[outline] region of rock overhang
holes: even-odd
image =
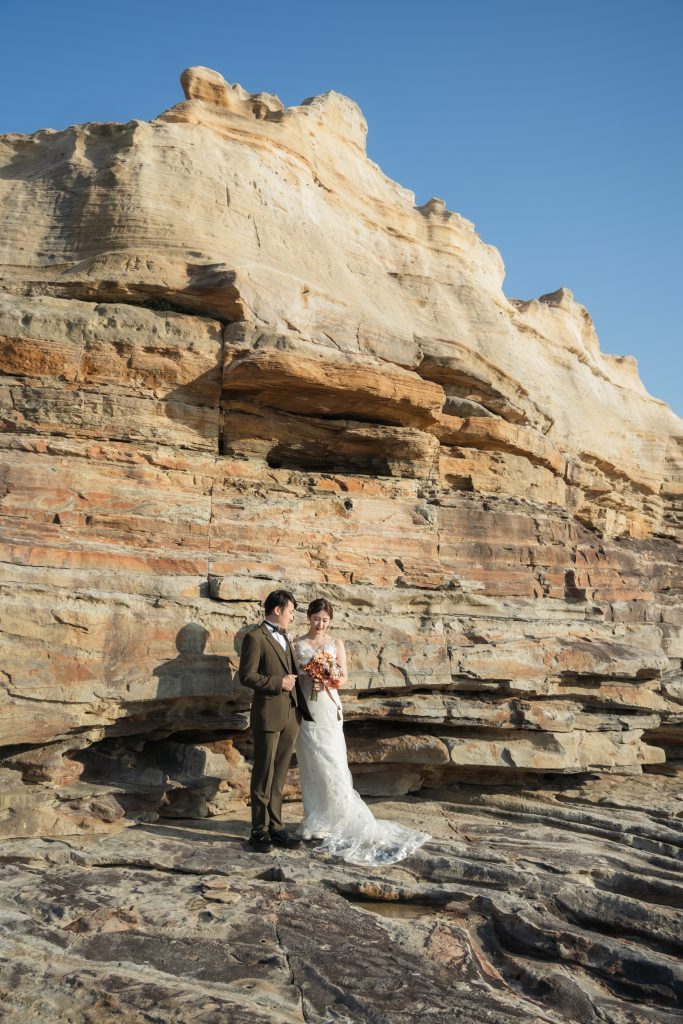
[[[680,420],[645,393],[629,361],[602,355],[588,312],[564,288],[527,303],[505,298],[501,256],[437,198],[416,207],[414,194],[387,178],[365,154],[365,123],[355,104],[333,91],[288,109],[268,93],[250,94],[204,68],[183,73],[187,99],[150,122],[84,126],[1,140],[6,174],[0,227],[3,432],[4,597],[14,619],[4,638],[8,737],[54,754],[33,758],[43,781],[79,775],[69,754],[107,766],[131,753],[100,748],[115,736],[153,744],[177,733],[239,732],[244,699],[233,677],[240,637],[268,589],[287,581],[306,599],[325,591],[336,604],[352,650],[353,688],[348,697],[350,731],[374,730],[382,759],[356,766],[373,793],[389,784],[411,790],[457,780],[462,772],[635,771],[674,750],[677,680],[680,669]],[[191,664],[174,644],[189,622],[208,635],[208,649]],[[425,757],[398,771],[409,739]],[[432,760],[448,748],[448,765]]]

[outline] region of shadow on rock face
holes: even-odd
[[[242,627],[236,634],[234,640],[234,648],[238,658],[241,654],[242,645],[245,637],[251,631],[256,628],[258,624]]]
[[[179,630],[176,639],[176,647],[181,655],[204,654],[209,636],[208,630],[204,627],[195,623],[188,623]]]
[[[180,629],[176,637],[177,658],[160,663],[152,672],[158,681],[156,697],[161,700],[217,696],[225,697],[238,684],[234,676],[234,666],[230,658],[222,656],[204,654],[210,634],[206,628],[196,623],[188,623]]]
[[[80,781],[114,786],[118,790],[147,797],[155,819],[159,813],[165,816],[200,817],[216,812],[217,807],[209,809],[208,802],[216,800],[221,780],[228,781],[225,800],[232,794],[241,800],[243,788],[242,756],[232,749],[232,734],[240,734],[247,727],[247,717],[242,709],[248,705],[248,696],[235,678],[234,665],[229,657],[204,654],[211,634],[203,625],[190,621],[179,630],[175,639],[177,656],[159,664],[152,673],[157,679],[156,694],[141,705],[129,704],[129,715],[113,731],[77,756],[85,768]],[[141,821],[146,817],[132,814]]]

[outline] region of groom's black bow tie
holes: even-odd
[[[286,631],[280,627],[266,620],[266,625],[268,625],[273,631],[277,632],[286,637]]]

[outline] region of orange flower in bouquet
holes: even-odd
[[[305,666],[305,670],[313,681],[326,689],[336,689],[340,687],[341,675],[340,670],[334,655],[327,651],[318,651]],[[311,700],[317,700],[319,691],[314,688],[311,696]]]

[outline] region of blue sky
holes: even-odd
[[[183,98],[177,78],[184,66],[205,64],[252,91],[275,91],[287,105],[333,88],[357,100],[369,123],[368,153],[388,174],[415,192],[418,204],[435,195],[475,223],[482,239],[499,247],[507,268],[505,291],[509,297],[531,298],[565,285],[591,311],[605,352],[635,355],[647,389],[683,414],[682,238],[683,228],[683,0],[425,0],[421,3],[287,0],[250,3],[124,0],[110,4],[0,0],[4,47],[0,73],[0,132],[27,132],[92,120],[148,119]]]

